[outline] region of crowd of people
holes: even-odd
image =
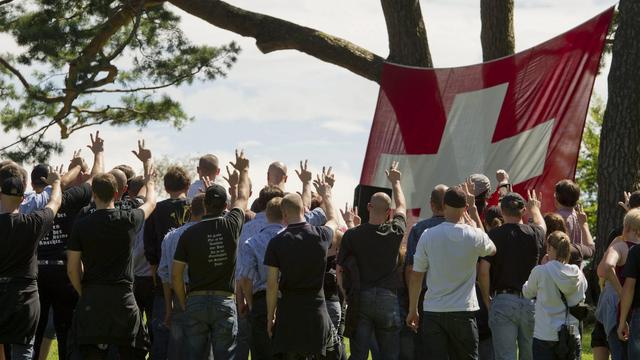
[[[539,192],[528,191],[526,198],[514,191],[504,170],[497,171],[495,190],[486,174],[472,174],[460,184],[437,185],[430,194],[431,216],[412,225],[409,232],[401,170],[395,162],[386,172],[391,191],[372,194],[366,210],[336,205],[331,193],[336,179],[329,167],[314,177],[305,160],[295,172],[302,189],[287,191],[289,172],[284,162],[273,162],[267,169],[266,184],[251,204],[250,160],[239,150],[222,177],[220,160],[210,153],[199,158],[195,182],[184,167],[170,166],[161,179],[168,198],[158,202],[152,154],[142,140],[134,152],[144,171],[138,176],[130,165],[121,165],[104,172],[104,140],[96,133],[88,147],[94,156],[91,169],[77,150],[65,172],[40,163],[29,173],[12,161],[0,161],[0,359],[46,359],[52,338],[56,337],[60,359],[249,359],[368,359],[456,359],[507,360],[580,359],[587,282],[583,273],[584,264],[594,256],[595,246],[584,210],[579,206],[580,188],[570,179],[556,183],[554,197],[555,212],[543,214]],[[640,194],[636,191],[621,202],[627,212],[622,227],[612,230],[607,251],[596,269],[604,287],[597,306],[592,342],[595,359],[640,359],[640,310],[640,248]]]

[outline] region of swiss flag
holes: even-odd
[[[421,209],[420,218],[431,214],[428,203],[431,189],[439,183],[450,185],[459,184],[472,173],[483,173],[492,178],[498,169],[506,169],[517,192],[524,194],[528,188],[542,191],[545,211],[553,210],[553,186],[561,179],[574,177],[579,149],[590,98],[607,32],[613,15],[613,7],[576,28],[533,48],[517,54],[486,63],[456,68],[430,69],[406,67],[387,63],[383,68],[380,92],[360,181],[362,185],[389,187],[384,172],[393,161],[399,161],[403,178],[402,182],[409,209]]]

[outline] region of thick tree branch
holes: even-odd
[[[488,61],[514,54],[515,50],[515,41],[513,20],[514,4],[514,0],[481,0],[480,4],[481,24],[481,40],[483,52],[483,60]]]
[[[264,53],[288,49],[300,51],[324,61],[340,66],[372,81],[379,82],[384,59],[373,53],[346,40],[324,33],[320,31],[267,15],[247,11],[218,0],[169,0],[170,3],[185,11],[210,23],[215,26],[228,30],[243,36],[256,39],[256,44],[259,50]]]
[[[386,22],[389,41],[389,54],[388,61],[405,65],[425,67],[433,67],[432,58],[430,52],[424,20],[421,11],[419,0],[381,0],[381,3]]]

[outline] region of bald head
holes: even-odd
[[[207,176],[214,180],[219,173],[219,161],[218,157],[212,154],[206,154],[200,158],[198,164],[197,171],[200,176]]]
[[[440,185],[435,186],[431,193],[430,204],[431,204],[432,212],[436,215],[440,215],[444,210],[444,196],[447,190],[448,190],[448,186],[442,184],[438,184]]]
[[[387,212],[391,207],[391,198],[385,192],[379,192],[374,194],[371,198],[369,205],[369,210],[372,216],[386,216]]]
[[[284,196],[281,201],[280,206],[285,222],[288,224],[299,222],[299,221],[304,219],[304,207],[302,199],[297,193],[291,193]]]
[[[270,164],[268,168],[267,177],[268,184],[271,185],[281,187],[279,188],[284,189],[284,185],[287,180],[287,166],[283,162],[277,161]]]
[[[126,173],[119,169],[115,168],[108,173],[112,175],[113,175],[116,181],[117,185],[117,190],[118,194],[124,194],[125,189],[127,185],[127,178]]]

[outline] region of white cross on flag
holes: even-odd
[[[430,214],[429,199],[432,188],[438,184],[456,185],[473,173],[483,173],[492,179],[497,169],[506,169],[515,190],[523,194],[529,189],[542,190],[544,199],[553,199],[554,184],[560,180],[574,177],[578,153],[590,98],[607,32],[613,15],[612,8],[576,28],[535,47],[517,54],[486,63],[457,68],[429,69],[407,67],[386,63],[383,69],[379,96],[360,182],[364,186],[389,187],[384,172],[393,161],[398,161],[403,177],[402,182],[409,208],[422,218]],[[554,202],[545,200],[545,210],[551,210]]]

